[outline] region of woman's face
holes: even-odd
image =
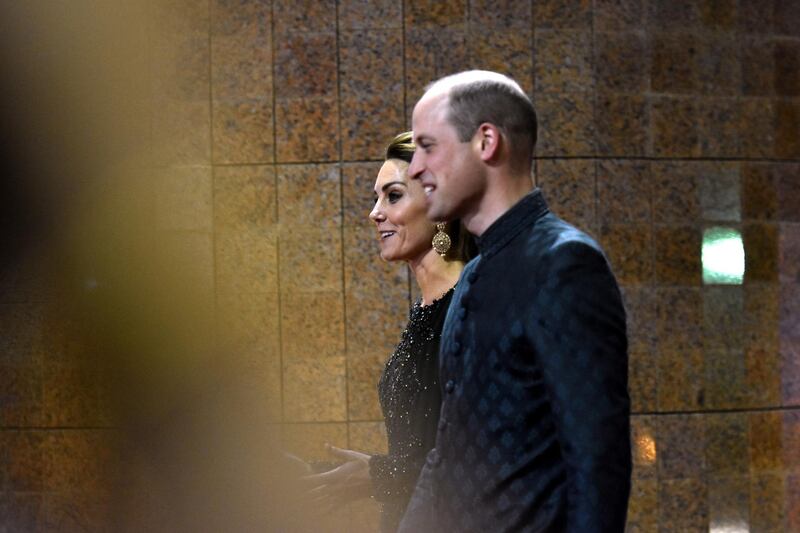
[[[432,248],[431,241],[435,231],[435,225],[426,218],[427,210],[423,188],[418,180],[410,180],[407,176],[408,164],[402,160],[390,159],[385,162],[378,173],[374,189],[376,196],[375,206],[368,217],[376,223],[380,248],[380,256],[387,261],[411,261],[420,258]]]

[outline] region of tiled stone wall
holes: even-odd
[[[368,218],[374,179],[386,141],[409,126],[408,115],[426,82],[465,68],[489,68],[513,75],[533,97],[541,121],[535,173],[554,211],[597,237],[606,249],[624,292],[629,318],[635,468],[629,531],[800,531],[800,2],[789,0],[509,0],[503,1],[269,0],[152,1],[150,38],[154,187],[159,235],[204,281],[224,327],[234,331],[249,372],[263,384],[265,411],[282,426],[287,447],[308,458],[323,459],[323,442],[369,451],[385,449],[385,440],[375,386],[416,293],[405,267],[380,262]],[[3,412],[4,502],[23,513],[46,487],[41,468],[60,468],[63,439],[87,453],[95,439],[91,402],[63,403],[49,362],[21,365],[6,356],[0,377],[28,400]],[[746,254],[744,285],[703,285],[700,253],[704,228],[721,225],[741,230]],[[2,336],[11,347],[53,339],[39,324],[35,296],[20,295],[1,306],[25,327],[11,327]],[[369,505],[344,512],[329,527],[348,531],[375,530],[375,508]]]

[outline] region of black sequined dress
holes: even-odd
[[[429,449],[434,447],[441,403],[438,355],[442,327],[453,292],[452,288],[439,299],[424,307],[418,300],[411,309],[408,323],[394,352],[387,362],[377,388],[387,430],[388,444],[388,455],[373,455],[369,463],[376,499],[382,503],[381,532],[395,532],[404,513]]]

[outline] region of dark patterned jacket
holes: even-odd
[[[440,350],[440,377],[443,388],[443,401],[435,449],[430,452],[400,531],[517,532],[623,532],[630,488],[631,465],[625,312],[618,287],[604,254],[592,238],[551,214],[538,188],[500,217],[478,240],[480,255],[467,265],[457,286],[444,326]]]

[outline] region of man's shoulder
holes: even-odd
[[[552,213],[548,213],[542,217],[529,229],[526,241],[529,255],[541,256],[577,248],[587,247],[602,253],[602,249],[595,239],[584,231],[569,223]]]

